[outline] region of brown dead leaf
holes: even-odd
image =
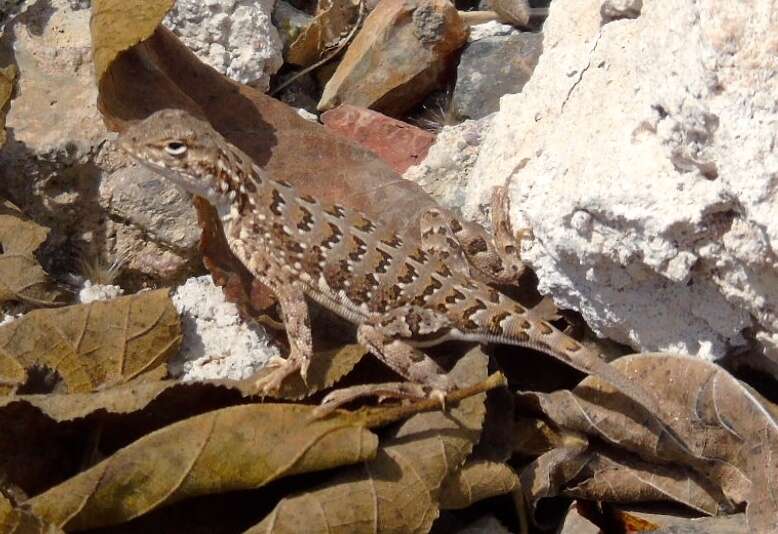
[[[521,487],[534,522],[545,529],[553,525],[545,525],[535,514],[538,502],[544,497],[553,497],[561,494],[561,490],[568,481],[573,479],[579,474],[591,457],[587,442],[581,441],[567,444],[545,453],[523,469],[520,474]]]
[[[440,505],[442,509],[461,509],[481,500],[503,494],[510,493],[518,487],[519,481],[518,476],[507,464],[485,461],[469,462],[460,470],[446,479],[442,487],[440,497]]]
[[[375,456],[378,438],[344,413],[318,420],[312,418],[313,407],[297,405],[260,404],[231,407],[211,412],[176,423],[146,436],[89,469],[24,503],[38,517],[69,530],[87,529],[124,522],[154,509],[189,497],[258,487],[278,478],[365,461]]]
[[[92,16],[90,21],[96,78],[100,81],[117,55],[152,35],[162,19],[174,4],[176,0],[93,0],[92,5]]]
[[[484,415],[484,393],[462,401],[447,413],[441,411],[416,415],[404,423],[384,441],[375,459],[360,466],[354,466],[324,486],[306,493],[284,499],[261,523],[250,529],[246,533],[331,533],[334,524],[345,532],[427,532],[439,513],[439,493],[442,482],[462,465],[479,438]],[[460,387],[481,381],[486,375],[487,357],[478,349],[473,349],[451,371]]]
[[[0,493],[0,532],[4,534],[55,534],[62,533],[62,530],[41,520],[27,510],[18,507],[14,507],[10,501]]]
[[[9,65],[0,69],[0,148],[4,144],[6,139],[5,124],[6,106],[10,99],[13,89],[14,80],[15,80],[17,72],[15,65]]]
[[[571,438],[558,429],[552,427],[547,422],[540,419],[527,417],[517,417],[514,423],[515,429],[515,433],[513,441],[513,448],[515,452],[521,455],[534,457],[564,445],[566,440]]]
[[[42,367],[58,374],[67,392],[91,391],[97,387],[125,382],[161,365],[178,350],[181,339],[181,329],[177,313],[166,290],[157,290],[115,299],[53,309],[32,311],[21,318],[0,327],[0,394],[9,394],[27,381],[29,368]]]
[[[128,8],[113,9],[115,1],[104,0],[93,5],[92,35],[96,53],[100,56],[98,73],[99,105],[106,123],[115,130],[124,130],[128,121],[142,119],[157,110],[170,107],[185,109],[206,119],[231,142],[251,156],[256,163],[272,176],[290,182],[300,190],[324,201],[334,201],[361,210],[393,227],[397,232],[418,234],[419,216],[435,203],[418,185],[404,180],[372,153],[298,116],[295,110],[251,87],[235,83],[202,63],[170,32],[160,27],[148,38],[149,19],[143,18],[141,25],[135,26],[135,16],[130,12],[138,2],[132,2]],[[227,296],[245,311],[266,309],[274,300],[263,286],[247,276],[245,269],[218,238],[209,238],[200,243],[206,265],[213,269],[214,279],[228,288]],[[218,235],[220,230],[213,227],[217,215],[206,202],[198,202],[198,217],[206,235]],[[159,22],[164,15],[164,3],[156,1],[154,11]],[[115,28],[121,25],[128,30],[114,36]]]
[[[54,288],[53,284],[33,254],[47,238],[49,230],[24,217],[18,208],[6,200],[0,200],[0,303],[8,301],[18,301],[37,306],[49,306],[61,304],[62,293]]]
[[[187,389],[222,388],[234,390],[244,397],[256,395],[255,383],[258,375],[240,381],[226,380],[212,380],[193,383],[184,383],[172,380],[147,380],[147,372],[130,381],[108,388],[95,391],[81,392],[0,396],[0,410],[14,403],[25,403],[35,407],[48,417],[58,422],[70,421],[86,417],[98,411],[111,414],[126,414],[142,410],[164,392],[173,389],[189,390]],[[303,397],[321,389],[329,387],[350,371],[367,351],[358,345],[348,345],[338,349],[316,353],[309,369],[308,390],[299,377],[295,378],[291,377],[286,381],[280,394],[276,397],[290,400]]]
[[[342,37],[348,33],[357,19],[360,0],[320,0],[316,15],[290,46],[286,58],[287,62],[302,67],[306,67],[314,63],[322,57],[327,49],[337,45]]]
[[[657,394],[663,400],[663,408],[674,423],[674,429],[699,457],[709,459],[705,462],[697,462],[679,452],[663,433],[656,431],[635,405],[596,378],[588,377],[572,393],[562,391],[549,394],[523,394],[535,397],[545,413],[556,425],[603,439],[652,463],[673,464],[690,467],[716,485],[734,503],[746,502],[749,526],[760,533],[778,529],[778,426],[765,400],[751,391],[719,366],[699,359],[676,355],[653,353],[627,356],[613,362],[617,368]],[[725,509],[728,503],[718,502]],[[680,468],[678,476],[685,476]]]
[[[597,501],[630,503],[635,502],[669,501],[681,503],[693,510],[710,515],[716,515],[733,511],[720,490],[692,470],[682,466],[664,466],[641,461],[627,454],[611,453],[603,450],[591,453],[586,464],[577,475],[580,482],[570,484],[562,493],[567,496]]]
[[[352,370],[355,366],[368,351],[358,344],[351,344],[334,350],[318,352],[312,358],[307,377],[307,383],[303,381],[299,373],[289,377],[283,383],[279,392],[273,395],[274,398],[293,400],[298,400],[333,385]],[[243,391],[252,392],[256,389],[253,385],[263,374],[272,372],[272,369],[264,369],[243,383]]]

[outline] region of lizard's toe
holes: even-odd
[[[288,377],[301,369],[300,361],[293,359],[286,359],[278,357],[273,357],[268,363],[266,367],[270,368],[270,371],[262,376],[255,382],[255,386],[259,394],[263,396],[267,395],[271,396],[275,394],[280,390],[283,383]]]

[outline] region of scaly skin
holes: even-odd
[[[287,376],[298,371],[305,377],[313,351],[306,297],[357,325],[358,340],[386,364],[419,387],[396,386],[397,396],[435,395],[442,398],[454,385],[435,362],[418,349],[453,339],[498,343],[526,347],[547,353],[584,372],[597,375],[649,409],[657,404],[653,397],[601,359],[597,354],[548,323],[549,312],[525,307],[488,286],[484,281],[513,281],[523,270],[504,210],[497,213],[494,241],[441,210],[431,210],[423,219],[422,240],[397,235],[382,224],[349,207],[323,203],[297,192],[290,184],[269,178],[247,155],[227,141],[209,125],[180,110],[163,110],[130,127],[118,141],[133,157],[191,193],[205,197],[219,212],[230,248],[251,273],[277,295],[292,349],[287,359],[276,362],[277,369],[257,385],[264,394],[276,390]],[[365,387],[356,392],[339,392],[326,400],[339,405],[365,393]],[[506,201],[504,191],[497,190],[498,207]],[[381,395],[392,389],[382,386]]]

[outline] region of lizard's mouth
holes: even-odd
[[[131,144],[121,137],[117,140],[120,147],[128,153],[134,160],[170,181],[183,190],[194,195],[198,195],[209,199],[214,193],[213,189],[199,179],[180,170],[171,168],[167,166],[160,160],[155,160],[147,155],[139,153]]]

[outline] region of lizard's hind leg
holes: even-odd
[[[440,366],[431,358],[418,349],[400,339],[387,339],[379,326],[364,324],[358,328],[357,336],[359,343],[367,348],[377,357],[393,370],[410,381],[361,385],[335,390],[326,396],[317,412],[317,416],[322,416],[343,405],[359,398],[367,397],[413,399],[418,400],[432,398],[439,400],[443,407],[446,393],[454,388],[454,383]]]

